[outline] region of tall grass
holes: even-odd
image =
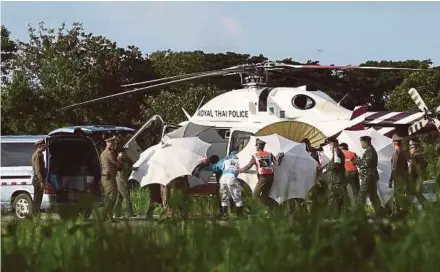
[[[247,213],[257,214],[252,217],[232,218],[226,222],[212,219],[162,220],[145,223],[124,221],[117,223],[104,222],[96,210],[91,221],[83,221],[79,218],[60,221],[50,221],[37,219],[11,222],[2,224],[2,271],[191,271],[400,271],[437,271],[437,264],[440,257],[440,204],[428,203],[424,212],[414,208],[402,218],[370,218],[364,212],[346,213],[340,218],[335,219],[328,216],[325,205],[320,205],[311,213],[290,205],[273,210],[269,217],[261,216],[261,207],[246,197]],[[217,199],[200,197],[191,200],[190,209],[193,213],[204,215],[217,212]],[[140,189],[132,193],[133,206],[136,214],[145,214],[149,200],[146,190]]]

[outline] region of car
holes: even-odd
[[[62,207],[76,203],[82,198],[89,196],[93,197],[98,204],[102,205],[102,195],[100,187],[101,171],[100,154],[96,146],[103,145],[103,138],[108,134],[113,134],[123,135],[132,133],[136,130],[130,128],[110,125],[98,126],[76,126],[60,128],[50,132],[46,135],[30,136],[2,136],[1,158],[2,162],[2,182],[1,203],[2,209],[12,210],[17,218],[24,218],[33,213],[33,199],[34,195],[32,181],[33,172],[31,164],[31,157],[35,149],[34,143],[43,138],[47,146],[44,155],[47,176],[46,174],[45,186],[41,208],[43,210],[52,210],[59,211]],[[91,207],[83,207],[82,211],[87,216],[91,212]]]

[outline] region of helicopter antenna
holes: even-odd
[[[348,92],[347,94],[342,97],[344,98],[341,98],[341,99],[337,104],[339,107],[341,103],[349,94]]]
[[[204,100],[205,96],[203,96],[202,99],[199,104],[196,110],[196,112],[199,110]]]

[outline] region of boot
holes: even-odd
[[[227,213],[227,207],[228,209],[227,205],[226,207],[221,206],[220,208],[220,212],[219,217],[225,217]]]
[[[239,217],[243,216],[243,206],[239,206],[241,207],[236,207],[236,213],[237,217]]]

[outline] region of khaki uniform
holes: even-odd
[[[169,216],[174,214],[175,208],[181,212],[184,217],[186,217],[188,212],[187,209],[187,190],[189,186],[189,182],[187,176],[184,176],[173,179],[167,186],[162,187],[162,197],[163,205],[166,209]],[[170,195],[172,198],[172,202],[170,207]],[[176,201],[174,205],[173,201]]]
[[[130,175],[131,171],[131,161],[126,155],[122,160],[121,165],[121,169],[117,173],[116,179],[118,192],[114,209],[115,211],[115,215],[119,217],[121,213],[122,205],[124,201],[129,216],[134,216],[132,205],[130,198],[128,184],[128,179]]]
[[[392,177],[394,189],[394,197],[393,212],[396,213],[400,209],[404,208],[407,204],[406,194],[408,194],[408,180],[407,182],[408,176],[408,156],[405,151],[404,152],[401,148],[394,151],[392,158]]]
[[[101,182],[103,187],[104,193],[104,215],[107,219],[111,219],[113,214],[113,208],[115,204],[118,192],[116,179],[117,173],[120,167],[120,165],[117,159],[117,155],[115,152],[105,149],[101,154],[100,158],[102,167],[102,177]]]
[[[426,178],[424,174],[424,170],[428,165],[422,154],[417,151],[410,156],[409,165],[409,172],[408,189],[409,193],[417,198],[422,205],[423,205],[426,200],[422,193],[422,183]]]
[[[46,177],[44,159],[43,157],[43,153],[36,150],[32,155],[32,156],[31,160],[34,174],[32,182],[33,183],[34,191],[34,196],[33,203],[34,213],[39,213],[43,196],[44,190],[45,179]]]
[[[161,197],[162,192],[161,187],[163,187],[162,185],[158,184],[148,184],[147,187],[148,187],[149,195],[149,204],[147,210],[147,218],[151,218],[153,215],[155,206],[163,204],[162,203],[162,195]]]

